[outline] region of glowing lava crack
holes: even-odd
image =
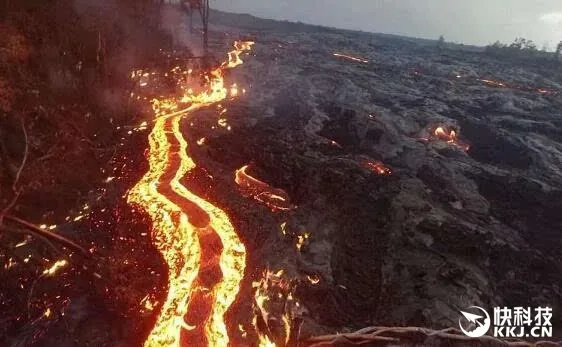
[[[229,61],[213,71],[208,79],[208,90],[198,94],[182,96],[181,101],[189,107],[176,112],[178,102],[165,101],[166,108],[159,108],[160,102],[155,100],[156,121],[149,138],[150,149],[148,153],[149,171],[131,190],[128,196],[129,203],[135,204],[146,210],[152,221],[152,238],[154,244],[162,255],[169,269],[168,280],[168,292],[155,325],[145,342],[144,346],[182,346],[182,328],[185,328],[186,345],[228,346],[229,340],[224,315],[236,298],[245,269],[246,251],[227,215],[216,206],[191,192],[180,183],[181,178],[197,166],[187,153],[188,144],[180,130],[180,120],[201,108],[207,107],[226,98],[229,90],[224,86],[223,71],[241,64],[240,54],[251,48],[252,42],[236,42],[234,51],[229,53]]]

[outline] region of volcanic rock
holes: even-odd
[[[289,25],[256,20],[241,29],[230,26],[236,16],[220,14],[223,30],[250,30],[257,40],[253,53],[234,75],[247,86],[248,93],[230,109],[233,132],[213,137],[208,143],[208,155],[199,159],[202,163],[219,163],[233,170],[250,161],[260,170],[260,179],[288,192],[297,209],[277,215],[276,223],[285,221],[290,232],[283,236],[277,227],[266,228],[286,245],[262,243],[249,246],[266,259],[253,259],[273,267],[283,267],[299,279],[312,274],[321,279],[317,285],[303,281],[297,297],[308,310],[302,335],[348,330],[371,325],[409,324],[440,328],[458,325],[459,309],[474,305],[490,308],[497,306],[551,306],[555,312],[562,310],[559,286],[562,282],[561,243],[558,234],[562,226],[562,175],[561,96],[537,93],[537,88],[560,86],[562,77],[557,70],[494,59],[477,50],[436,52],[426,41],[347,31],[294,29]],[[470,149],[432,137],[431,132],[440,125],[455,130],[460,143],[468,144]],[[393,170],[391,175],[380,175],[360,165],[365,158],[381,161]],[[299,252],[290,234],[306,231],[311,235]],[[336,52],[365,57],[368,63],[336,58]],[[480,81],[485,78],[501,81],[508,87],[494,87]],[[246,218],[242,207],[232,206],[234,218]]]

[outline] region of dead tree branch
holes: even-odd
[[[503,340],[487,335],[477,338],[468,337],[459,330],[454,328],[450,328],[443,330],[435,330],[418,327],[368,327],[352,333],[341,334],[312,337],[302,341],[300,345],[309,347],[340,346],[373,345],[386,345],[400,343],[417,343],[432,338],[437,338],[445,340],[451,343],[455,341],[462,342],[486,343],[492,345],[515,347],[535,347],[560,346],[562,341],[543,341],[531,342],[520,340]]]
[[[64,255],[49,239],[45,237],[40,235],[34,234],[35,237],[38,238],[53,250],[54,252],[55,253],[59,255],[64,256]],[[14,233],[24,233],[29,234],[28,230],[19,228],[8,226],[5,224],[1,226],[0,225],[0,230],[6,231]]]
[[[0,212],[0,228],[3,227],[7,230],[11,229],[4,227],[4,220],[7,220],[24,228],[24,230],[38,237],[58,253],[61,253],[55,245],[50,241],[55,241],[72,249],[76,250],[89,257],[90,253],[82,247],[71,240],[58,234],[48,232],[38,227],[31,223],[17,217],[8,214],[15,204],[20,195],[22,190],[19,186],[20,177],[27,162],[29,153],[29,140],[27,131],[23,119],[20,119],[22,130],[25,140],[25,148],[21,163],[20,164],[15,175],[12,185],[13,196],[9,203]]]
[[[17,201],[17,200],[19,197],[21,191],[19,190],[15,192],[11,200],[7,205],[7,206],[0,211],[0,226],[2,226],[4,217],[13,207]]]
[[[304,320],[300,317],[294,317],[291,323],[290,332],[290,333],[288,338],[287,347],[298,347],[299,343],[301,328],[303,321]]]
[[[26,228],[32,234],[49,240],[53,240],[79,252],[88,257],[90,257],[90,253],[85,249],[71,240],[58,234],[49,232],[42,229],[36,226],[35,225],[17,217],[11,215],[7,215],[3,218],[20,225]]]
[[[28,134],[24,122],[22,118],[20,118],[20,121],[25,140],[25,148],[22,160],[16,172],[12,185],[13,196],[10,202],[0,212],[0,226],[2,226],[4,217],[13,207],[16,203],[19,197],[22,189],[18,187],[19,181],[23,170],[26,164],[28,156],[29,150],[29,143]]]
[[[13,182],[12,189],[14,192],[18,191],[18,185],[21,174],[26,164],[28,156],[29,150],[29,144],[28,135],[24,122],[22,118],[20,118],[20,121],[25,141],[25,148],[23,157]]]

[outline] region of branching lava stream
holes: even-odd
[[[155,325],[145,342],[144,346],[180,346],[185,343],[191,345],[228,346],[229,339],[224,319],[225,314],[237,296],[245,268],[246,251],[226,213],[211,203],[189,191],[180,181],[189,172],[197,166],[187,152],[188,144],[182,134],[180,127],[181,120],[196,111],[221,101],[229,96],[229,90],[224,84],[223,74],[225,69],[233,68],[243,63],[239,55],[251,48],[253,42],[235,42],[235,50],[229,53],[229,61],[212,71],[207,79],[209,89],[198,94],[185,94],[178,100],[153,100],[156,121],[149,138],[149,149],[148,153],[149,171],[130,191],[128,197],[129,203],[138,205],[148,213],[152,221],[152,241],[162,255],[168,267],[168,292]],[[184,109],[178,111],[178,105],[186,105]],[[185,327],[185,338],[181,335]]]

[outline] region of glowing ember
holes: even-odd
[[[286,235],[287,233],[286,228],[286,224],[288,223],[284,222],[280,225],[280,228],[283,235]]]
[[[385,166],[382,162],[378,161],[363,161],[363,166],[380,175],[389,175],[392,173],[391,169]]]
[[[450,143],[454,143],[455,142],[457,138],[456,133],[453,129],[448,133],[445,131],[443,127],[437,127],[434,132],[434,135],[438,138],[442,140]]]
[[[259,337],[259,341],[258,343],[259,347],[276,347],[275,343],[271,341],[267,335],[264,335],[260,334]]]
[[[229,52],[229,60],[230,61],[223,63],[222,68],[228,67],[229,68],[233,68],[237,66],[242,64],[243,62],[240,57],[240,56],[243,52],[251,50],[251,49],[254,44],[255,43],[250,41],[246,42],[242,42],[239,41],[235,42],[235,50]]]
[[[339,53],[333,53],[333,56],[340,57],[346,59],[355,61],[363,63],[369,63],[369,60],[364,59],[359,57],[356,57]]]
[[[290,210],[292,207],[287,193],[281,189],[273,188],[269,185],[249,175],[247,172],[249,166],[247,165],[235,171],[235,181],[240,187],[243,192],[244,193],[263,203],[273,211]]]
[[[50,268],[46,269],[43,271],[43,275],[50,276],[54,275],[58,270],[66,266],[67,265],[67,261],[65,260],[58,260],[60,261],[56,261]]]
[[[281,270],[275,273],[268,270],[264,274],[262,279],[253,283],[255,291],[254,296],[254,308],[255,314],[253,322],[259,337],[259,347],[274,346],[286,346],[289,341],[291,330],[291,322],[298,313],[299,304],[294,298],[292,292],[294,288],[293,282],[283,278],[284,272]]]
[[[329,140],[329,144],[336,147],[341,148],[343,148],[339,143],[333,140]]]
[[[311,284],[315,285],[319,283],[320,282],[320,278],[317,276],[307,275],[307,278]]]
[[[220,125],[222,127],[226,127],[228,126],[227,121],[226,119],[222,118],[218,120],[218,125]]]
[[[235,84],[231,87],[230,91],[230,95],[231,97],[235,97],[238,96],[238,88],[236,84]]]
[[[4,268],[4,269],[8,270],[17,265],[17,263],[14,259],[10,257],[11,258],[9,258],[7,263],[5,263]]]
[[[153,311],[155,307],[158,303],[157,301],[153,301],[153,299],[149,296],[151,295],[147,295],[141,300],[140,304],[144,312],[145,311]]]
[[[433,131],[433,136],[437,139],[448,143],[452,145],[454,145],[466,151],[470,150],[470,146],[462,143],[458,140],[456,131],[455,130],[451,130],[447,131],[444,127],[440,126]]]
[[[296,246],[299,251],[300,251],[302,247],[309,238],[310,237],[309,233],[305,233],[301,235],[298,235],[297,238],[297,242]]]
[[[14,248],[18,248],[26,245],[29,243],[29,239],[27,239],[25,240],[21,242],[20,242],[14,246]]]
[[[484,79],[480,79],[480,81],[490,86],[499,87],[507,87],[507,85],[502,82],[497,81],[493,80]]]
[[[146,346],[181,346],[180,338],[182,327],[204,336],[208,346],[226,346],[230,343],[223,317],[237,296],[245,268],[245,248],[236,233],[227,215],[214,205],[189,191],[180,181],[188,172],[195,168],[195,164],[187,152],[188,145],[180,129],[180,120],[197,110],[224,100],[229,94],[224,84],[223,73],[226,68],[233,68],[243,63],[239,56],[252,47],[252,42],[235,42],[235,50],[229,53],[229,60],[206,76],[207,90],[195,94],[187,92],[178,99],[153,100],[152,104],[157,119],[149,138],[150,149],[148,153],[149,171],[129,192],[128,201],[142,207],[149,215],[152,221],[152,239],[168,266],[168,292],[154,327],[144,344]],[[199,304],[209,308],[210,314],[198,325],[187,325],[184,318],[192,306],[200,307]],[[222,275],[217,284],[203,286],[200,270],[205,267],[214,267]],[[216,235],[223,246],[206,245],[207,235]],[[202,263],[204,253],[206,263]]]

